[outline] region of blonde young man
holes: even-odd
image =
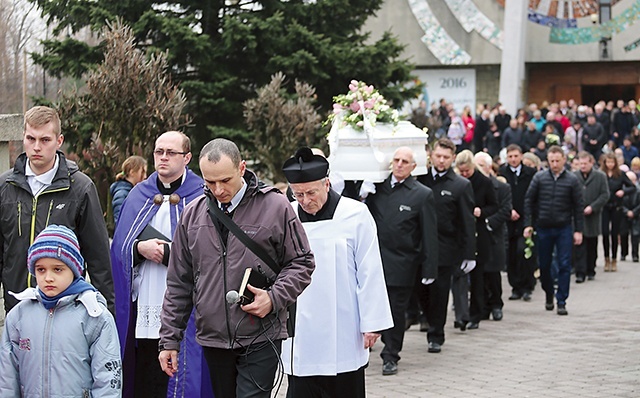
[[[0,228],[0,261],[1,279],[4,289],[4,304],[7,312],[18,303],[13,296],[8,295],[9,291],[18,292],[35,285],[35,279],[30,275],[25,267],[28,249],[35,238],[45,227],[52,224],[63,225],[73,230],[78,237],[87,270],[94,285],[106,299],[110,310],[113,314],[114,296],[113,283],[109,258],[109,240],[96,188],[91,179],[80,171],[76,163],[68,160],[60,149],[64,141],[59,116],[53,108],[37,106],[27,111],[24,118],[23,153],[19,155],[13,168],[0,176],[0,217],[2,221]]]

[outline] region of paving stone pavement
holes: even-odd
[[[538,285],[530,302],[505,300],[510,293],[506,275],[503,273],[504,318],[501,322],[482,321],[479,329],[461,332],[453,328],[453,312],[449,314],[446,330],[446,341],[440,354],[428,354],[426,347],[426,335],[413,326],[406,334],[398,375],[392,376],[381,376],[380,341],[375,345],[367,373],[367,394],[369,398],[422,397],[552,397],[556,398],[591,397],[640,397],[640,263],[619,262],[617,273],[604,273],[601,264],[597,268],[596,280],[575,285],[573,277],[567,307],[570,315],[562,317],[544,309],[544,295]],[[286,379],[276,397],[286,397]],[[3,314],[0,310],[0,329],[3,323]]]
[[[544,295],[538,283],[531,302],[506,300],[510,293],[507,276],[503,274],[504,319],[498,322],[491,320],[480,322],[480,329],[461,332],[453,327],[453,312],[449,312],[446,329],[446,341],[440,354],[427,354],[426,335],[413,326],[406,334],[398,374],[394,376],[381,376],[382,361],[379,356],[382,346],[379,341],[374,348],[366,375],[367,396],[371,398],[393,397],[552,397],[557,398],[590,397],[640,397],[640,263],[619,262],[617,273],[604,273],[600,257],[595,280],[576,285],[573,277],[567,302],[568,316],[558,316],[555,311],[546,311],[544,307]],[[285,397],[285,383],[276,397]]]

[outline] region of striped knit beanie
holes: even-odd
[[[35,263],[42,258],[54,258],[66,264],[71,270],[76,278],[80,277],[84,270],[84,259],[81,254],[79,244],[76,236],[74,232],[66,226],[56,225],[49,225],[38,235],[30,247],[28,251],[27,265],[30,273],[35,276]]]

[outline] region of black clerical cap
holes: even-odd
[[[328,176],[329,162],[322,156],[313,154],[312,150],[307,147],[303,147],[297,150],[296,154],[285,162],[282,169],[287,179],[290,183],[302,183],[320,180]]]

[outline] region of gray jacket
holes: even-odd
[[[586,180],[583,174],[579,171],[574,172],[583,188],[584,207],[591,206],[593,213],[584,216],[584,236],[589,237],[596,237],[600,235],[602,227],[601,218],[602,209],[608,201],[610,194],[606,174],[600,170],[592,169]]]
[[[247,169],[244,178],[248,185],[245,195],[233,213],[232,219],[245,233],[259,245],[282,267],[277,277],[273,271],[253,254],[233,233],[229,232],[226,245],[208,213],[208,196],[202,196],[195,199],[185,207],[174,235],[167,274],[167,285],[161,314],[160,349],[178,350],[191,312],[195,307],[196,341],[202,346],[226,349],[243,347],[268,340],[283,339],[287,337],[286,321],[287,307],[293,303],[310,282],[315,263],[304,229],[286,197],[274,188],[258,184],[257,176]],[[259,319],[243,311],[238,304],[227,304],[226,293],[240,287],[245,270],[250,267],[256,272],[276,280],[268,291],[274,310],[264,318]]]
[[[114,320],[106,308],[106,301],[98,292],[86,291],[80,294],[61,298],[56,307],[48,311],[40,301],[40,296],[34,287],[14,296],[20,301],[7,315],[0,348],[0,397],[51,398],[74,397],[120,397],[122,380],[119,344]]]

